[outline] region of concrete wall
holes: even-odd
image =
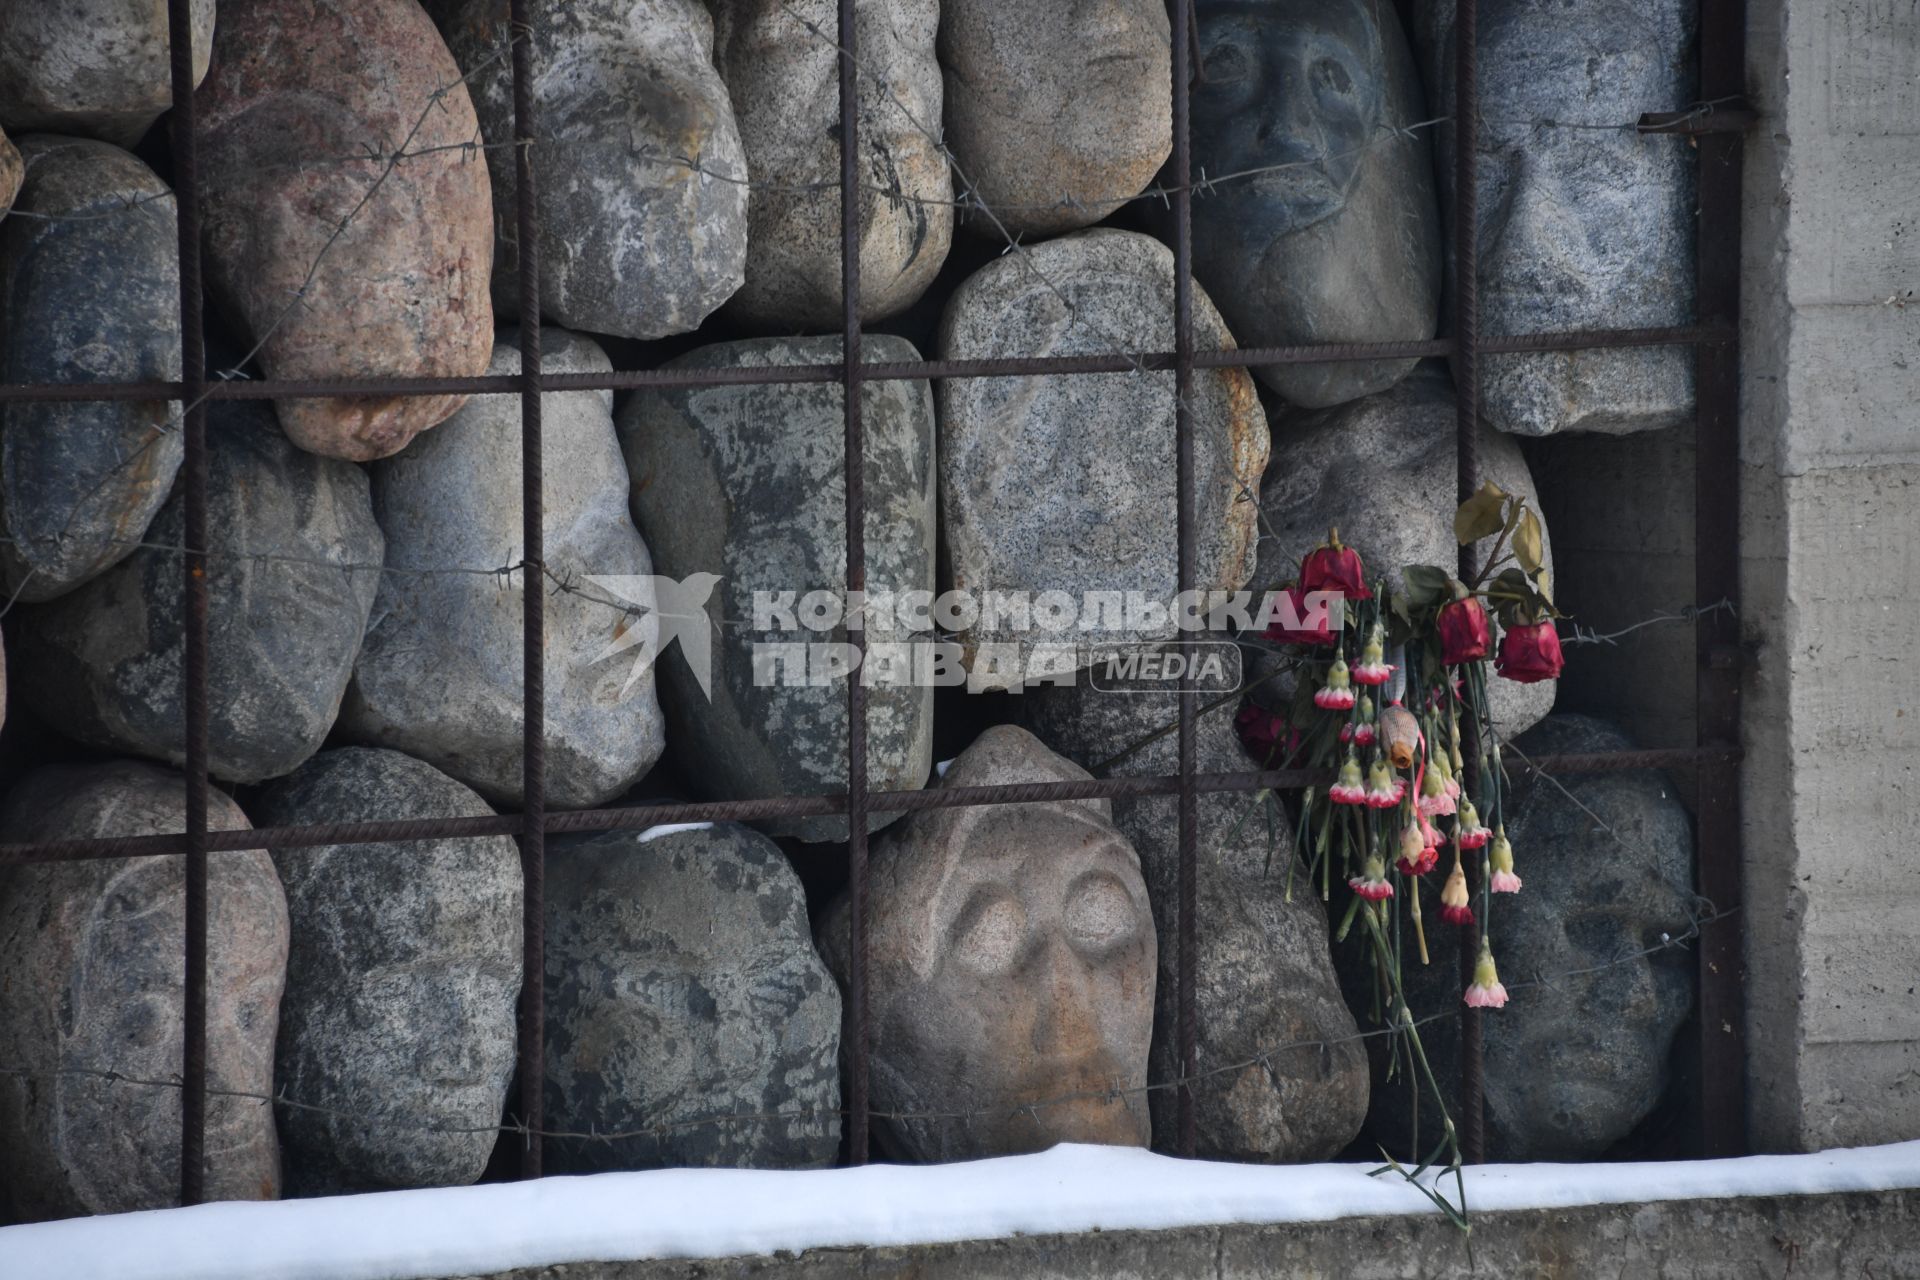
[[[1762,646],[1747,683],[1744,805],[1751,1127],[1759,1149],[1803,1149],[1920,1137],[1920,656],[1920,231],[1920,3],[1901,0],[1750,0],[1749,90],[1763,116],[1747,150],[1743,334],[1743,483],[1745,631]]]
[[[1245,1278],[1288,1277],[1352,1280],[1477,1280],[1481,1277],[1553,1277],[1627,1276],[1640,1280],[1700,1280],[1784,1276],[1807,1280],[1836,1277],[1908,1280],[1920,1276],[1920,1191],[1672,1202],[1478,1214],[1470,1238],[1439,1217],[1363,1218],[1297,1225],[1249,1225],[1030,1237],[902,1248],[832,1249],[763,1257],[574,1264],[498,1273],[484,1280],[738,1280],[770,1276],[793,1280],[1165,1280],[1175,1277]]]

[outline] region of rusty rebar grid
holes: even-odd
[[[864,439],[860,397],[863,370],[858,306],[860,282],[857,18],[855,0],[838,0],[842,320],[843,324],[842,377],[844,425],[846,588],[851,598],[864,600],[865,579],[864,500]],[[870,1039],[868,974],[868,808],[864,679],[854,676],[847,686],[848,725],[849,975],[847,997],[853,1031],[848,1100],[848,1155],[851,1165],[866,1164],[870,1154]],[[847,642],[854,647],[856,671],[865,657],[865,627],[848,625]]]
[[[523,875],[523,971],[518,1010],[517,1057],[520,1114],[528,1131],[519,1162],[521,1178],[538,1178],[542,1173],[544,1104],[544,902],[546,783],[544,724],[545,593],[544,542],[541,289],[537,207],[537,178],[534,165],[533,40],[527,0],[510,0],[511,79],[514,109],[516,227],[519,275],[519,325],[522,473],[523,737],[522,741],[523,823],[518,835]]]
[[[1695,504],[1695,588],[1737,604],[1740,597],[1740,461],[1738,316],[1740,311],[1743,136],[1736,128],[1700,136],[1697,141],[1696,316],[1708,325],[1730,331],[1727,339],[1694,348],[1696,431]],[[1745,1075],[1744,958],[1738,924],[1720,919],[1706,927],[1697,954],[1699,1001],[1696,1079],[1699,1154],[1734,1157],[1748,1151]],[[1740,776],[1736,765],[1709,759],[1699,768],[1696,811],[1697,891],[1710,901],[1736,907],[1742,899]],[[1742,652],[1736,610],[1700,616],[1696,625],[1696,741],[1740,742]],[[1745,90],[1745,0],[1700,0],[1699,93],[1708,101],[1737,98]]]
[[[1074,374],[1124,374],[1175,369],[1177,351],[865,362],[860,377],[866,382]],[[522,391],[520,374],[466,376],[305,379],[229,379],[208,384],[202,393],[208,400],[258,400],[286,398],[352,398],[370,395],[508,395]],[[543,388],[549,392],[839,383],[844,375],[840,362],[722,369],[662,368],[544,375]],[[1422,340],[1250,347],[1192,352],[1195,369],[1451,357],[1456,351],[1451,337]],[[1731,325],[1702,325],[1558,331],[1485,337],[1478,344],[1481,353],[1497,354],[1728,343],[1737,337]],[[0,384],[0,403],[191,399],[180,381]]]
[[[1194,366],[1190,164],[1190,40],[1198,25],[1192,0],[1176,0],[1172,32],[1172,167],[1174,178],[1174,274],[1177,590],[1183,593],[1195,589],[1197,577],[1195,466],[1192,403]],[[1197,1076],[1197,891],[1196,694],[1193,673],[1183,672],[1178,684],[1177,903],[1177,961],[1176,1022],[1178,1071],[1184,1080]],[[1177,1092],[1177,1152],[1192,1159],[1197,1145],[1196,1099],[1190,1086]]]
[[[459,818],[399,819],[210,831],[206,846],[213,852],[388,843],[433,839],[519,835],[526,823],[521,813]],[[851,801],[845,792],[724,801],[701,801],[547,812],[543,824],[548,835],[631,829],[686,822],[741,822],[847,813]],[[938,808],[1177,794],[1179,774],[1133,775],[1077,781],[868,792],[868,813],[903,814]],[[1540,772],[1551,776],[1738,763],[1740,751],[1728,743],[1710,743],[1703,746],[1540,756],[1525,762],[1507,759],[1508,770]],[[184,836],[179,833],[0,844],[0,866],[89,859],[179,855],[185,851]],[[1195,774],[1195,790],[1203,793],[1324,786],[1335,776],[1331,769],[1296,768]]]
[[[1478,119],[1477,76],[1477,0],[1456,0],[1452,34],[1455,58],[1453,149],[1453,365],[1456,399],[1457,497],[1464,503],[1480,486],[1478,451],[1480,369],[1477,245],[1478,197],[1475,123]],[[1457,1129],[1461,1158],[1469,1164],[1484,1161],[1484,1048],[1481,1010],[1462,1003],[1460,1014],[1461,1113]],[[1464,794],[1474,796],[1478,787],[1481,745],[1474,716],[1463,725]],[[1461,989],[1472,983],[1483,923],[1476,921],[1458,930]],[[1473,545],[1462,544],[1458,554],[1458,571],[1463,581],[1471,581],[1477,569]],[[1473,872],[1467,868],[1471,893]]]
[[[846,396],[848,589],[864,585],[863,467],[858,390],[863,381],[1173,370],[1177,391],[1179,585],[1193,578],[1191,405],[1193,370],[1408,357],[1453,357],[1458,384],[1462,496],[1477,483],[1478,357],[1482,354],[1691,345],[1696,357],[1699,466],[1696,474],[1696,577],[1701,599],[1736,599],[1738,582],[1738,326],[1741,133],[1754,114],[1741,105],[1649,114],[1640,123],[1646,135],[1686,137],[1701,149],[1697,324],[1488,337],[1479,333],[1473,251],[1477,196],[1469,129],[1456,129],[1454,334],[1424,342],[1337,343],[1200,352],[1192,349],[1188,84],[1180,72],[1193,55],[1193,0],[1175,0],[1176,348],[1169,352],[863,364],[859,357],[855,0],[839,0],[844,349],[841,363],[741,370],[668,369],[544,376],[541,355],[530,31],[526,0],[511,0],[523,368],[518,376],[232,380],[208,384],[205,355],[189,0],[167,0],[174,112],[170,121],[179,236],[182,374],[178,382],[0,385],[0,402],[179,400],[183,404],[185,831],[170,835],[0,845],[0,865],[84,858],[183,854],[185,858],[185,1003],[180,1173],[182,1203],[205,1195],[207,856],[214,851],[513,834],[521,840],[525,885],[526,967],[520,1016],[521,1103],[528,1128],[539,1130],[545,835],[719,819],[847,813],[855,938],[854,1160],[864,1159],[867,1142],[864,891],[867,813],[1126,795],[1177,795],[1180,803],[1180,1054],[1184,1074],[1193,1069],[1194,799],[1201,792],[1297,787],[1324,781],[1320,770],[1195,773],[1192,691],[1182,681],[1179,772],[1169,775],[914,792],[869,792],[866,774],[863,687],[849,682],[849,793],[548,813],[545,806],[540,405],[543,391],[841,382]],[[481,818],[320,824],[225,833],[209,831],[206,408],[211,401],[367,395],[518,394],[522,401],[525,685],[524,813]],[[1739,906],[1739,662],[1737,625],[1724,612],[1699,621],[1698,742],[1693,748],[1542,758],[1510,767],[1558,772],[1700,766],[1700,892],[1720,906],[1701,953],[1702,1140],[1708,1155],[1744,1150],[1739,933],[1724,922]],[[1701,0],[1701,94],[1736,105],[1742,88],[1744,0]],[[1475,120],[1474,0],[1456,0],[1456,121]],[[1463,1025],[1464,1147],[1479,1158],[1479,1045],[1477,1016]],[[1182,1094],[1180,1150],[1192,1149],[1191,1099]],[[536,1134],[523,1159],[523,1174],[538,1175]]]
[[[185,809],[183,1039],[183,1077],[179,1185],[182,1205],[201,1204],[205,1193],[205,1149],[208,1061],[208,809],[210,785],[208,751],[208,650],[206,405],[201,396],[206,373],[198,192],[191,0],[168,0],[172,108],[170,139],[174,162],[180,301],[184,455],[180,472],[184,510],[183,601],[183,664]]]

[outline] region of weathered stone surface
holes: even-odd
[[[970,214],[967,225],[990,237],[1051,234],[1096,223],[1147,186],[1171,148],[1170,37],[1166,9],[1156,0],[1125,0],[1063,7],[980,0],[943,0],[937,51],[945,73],[946,139],[958,163],[959,178],[994,215]]]
[[[167,0],[10,0],[0,7],[0,124],[15,133],[42,130],[95,137],[125,147],[133,147],[171,104],[171,68]],[[207,72],[216,7],[215,0],[189,0],[195,85]]]
[[[56,862],[0,868],[0,1025],[5,1026],[5,1065],[53,1075],[0,1077],[0,1201],[16,1221],[158,1208],[178,1203],[181,1090],[111,1082],[88,1071],[162,1080],[179,1075],[184,1051],[185,860],[157,856]],[[209,858],[208,1080],[210,1089],[271,1096],[273,1052],[288,951],[288,907],[272,863],[262,851],[214,853]],[[0,841],[20,842],[180,833],[185,829],[185,779],[140,761],[45,767],[21,779],[0,809]],[[209,1096],[204,1167],[208,1200],[274,1199],[280,1188],[280,1162],[273,1110],[256,1099]],[[213,790],[208,811],[211,830],[245,830],[248,820],[227,796]]]
[[[1088,591],[1133,591],[1170,606],[1176,593],[1175,374],[1168,372],[942,380],[937,389],[941,413],[942,519],[951,589],[973,593],[1065,591],[1078,607]],[[965,281],[950,301],[942,323],[940,355],[949,359],[1080,355],[1172,349],[1173,254],[1157,241],[1137,233],[1099,229],[1039,244],[997,259]],[[1193,387],[1199,589],[1236,589],[1247,581],[1255,563],[1257,485],[1268,458],[1269,433],[1250,377],[1241,368],[1196,371]],[[1064,638],[1003,625],[977,625],[959,634],[976,687],[1003,688],[1019,683],[1020,672],[994,671],[980,647],[994,644],[1032,654],[1037,639],[1059,644]],[[1200,349],[1231,349],[1235,344],[1203,290],[1194,290],[1194,337]],[[1112,633],[1120,640],[1160,639],[1173,634],[1170,627]]]
[[[639,339],[691,331],[740,287],[748,245],[748,167],[728,93],[713,65],[713,20],[699,0],[543,0],[530,6],[537,142],[541,311],[563,325]],[[504,316],[518,316],[518,242],[515,166],[509,145],[515,137],[507,8],[496,0],[441,0],[441,24],[460,66],[470,75],[482,134],[500,149],[490,155],[496,227],[495,305]]]
[[[106,143],[37,135],[21,140],[25,174],[12,215],[0,223],[0,381],[17,383],[171,381],[181,375],[177,233],[173,200],[166,186],[140,160]],[[0,587],[26,601],[51,599],[104,570],[134,550],[167,495],[183,453],[177,405],[166,401],[0,404]],[[7,146],[0,142],[0,197],[5,196]]]
[[[624,408],[618,423],[630,474],[633,512],[663,576],[718,575],[718,586],[705,605],[711,625],[711,692],[701,690],[679,644],[661,656],[661,686],[676,755],[692,780],[714,799],[831,792],[846,789],[847,710],[844,677],[804,685],[774,669],[772,683],[756,682],[756,645],[845,643],[844,624],[817,631],[773,617],[775,629],[755,630],[754,593],[845,593],[844,431],[841,389],[829,384],[791,384],[641,393]],[[863,386],[868,593],[930,591],[934,581],[934,424],[932,396],[922,383],[887,381]],[[867,699],[868,777],[873,789],[911,789],[924,785],[931,763],[932,687],[874,684]],[[700,348],[669,363],[670,368],[713,370],[837,361],[842,349],[838,338],[755,339]],[[767,831],[813,841],[845,839],[845,818],[817,817],[766,822]],[[863,358],[872,362],[918,360],[914,347],[903,339],[874,335],[863,343]],[[868,644],[931,638],[903,630],[896,615],[867,620]],[[873,814],[875,830],[897,815]]]
[[[484,1171],[496,1134],[435,1131],[499,1123],[516,1052],[515,1012],[522,976],[522,877],[517,845],[507,836],[282,849],[273,856],[285,888],[292,933],[275,1066],[275,1087],[293,1100],[333,1109],[327,1113],[288,1108],[280,1112],[288,1193],[295,1195],[472,1183]],[[423,762],[390,750],[345,748],[325,752],[262,791],[252,806],[262,825],[478,817],[493,813],[477,794]]]
[[[1418,74],[1394,8],[1384,0],[1202,0],[1197,47],[1203,72],[1193,83],[1193,173],[1229,177],[1193,203],[1194,272],[1242,344],[1256,346],[1322,342],[1418,341],[1433,337],[1437,323],[1442,259],[1430,147],[1425,130],[1403,132],[1427,118]],[[1253,373],[1293,404],[1323,408],[1383,389],[1409,372],[1414,360],[1262,366]]]
[[[731,302],[729,314],[756,328],[837,330],[841,322],[838,57],[834,43],[818,34],[837,30],[837,7],[833,0],[721,0],[715,6],[716,62],[731,94],[753,182],[744,286]],[[953,226],[952,179],[937,141],[943,85],[933,46],[939,18],[937,0],[863,0],[855,12],[860,64],[860,315],[867,322],[891,315],[914,303],[931,284],[947,254]]]
[[[554,1141],[547,1148],[550,1172],[581,1172],[666,1166],[821,1167],[833,1163],[838,1147],[840,996],[812,944],[802,885],[780,849],[765,836],[736,824],[699,824],[569,838],[551,845],[547,875],[546,1039],[546,1114],[550,1127],[609,1132],[661,1124],[659,1133],[607,1141]],[[774,1111],[801,1114],[758,1122],[699,1122]]]
[[[1655,108],[1681,109],[1695,100],[1694,47],[1695,6],[1686,0],[1611,0],[1558,13],[1548,22],[1529,0],[1497,0],[1478,12],[1479,313],[1483,335],[1688,324],[1694,317],[1695,151],[1623,127]],[[1693,414],[1693,355],[1682,346],[1482,356],[1482,408],[1500,430],[1533,436],[1573,430],[1621,433],[1675,425]],[[1448,115],[1453,93],[1452,9],[1444,5],[1417,6],[1416,35],[1433,89],[1433,115]],[[1453,131],[1440,129],[1442,194],[1451,192]]]
[[[468,87],[417,0],[246,0],[223,11],[215,35],[213,65],[196,98],[208,287],[225,314],[259,350],[259,362],[270,378],[473,376],[485,370],[494,334],[488,287],[492,248],[492,203],[482,158],[461,149],[479,136]],[[283,427],[301,448],[360,462],[389,455],[454,412],[466,397],[373,395],[355,398],[287,399],[275,404]]]
[[[0,214],[7,212],[14,200],[24,175],[24,166],[17,147],[8,138],[4,131],[0,129]]]
[[[479,397],[437,429],[371,469],[374,513],[387,539],[387,568],[341,715],[343,731],[356,740],[403,750],[446,771],[499,805],[518,805],[522,799],[524,574],[424,573],[420,570],[499,568],[522,560],[520,404],[510,397]],[[608,646],[632,624],[624,600],[590,584],[591,575],[649,575],[652,563],[627,511],[628,477],[612,424],[610,391],[544,394],[542,446],[548,482],[543,522],[545,563],[553,578],[578,585],[574,593],[545,582],[545,732],[549,805],[580,808],[608,801],[638,780],[662,753],[663,725],[651,671],[629,684],[632,657],[607,657]],[[587,338],[549,327],[542,332],[543,368],[552,374],[610,370],[605,352]],[[492,374],[517,374],[521,368],[517,332],[507,331],[494,351]]]
[[[1503,1161],[1561,1161],[1594,1158],[1628,1134],[1658,1103],[1667,1085],[1669,1050],[1692,1004],[1693,952],[1675,947],[1646,957],[1637,953],[1688,933],[1693,844],[1688,817],[1665,776],[1654,771],[1558,776],[1572,797],[1546,782],[1515,786],[1506,821],[1523,890],[1494,898],[1492,936],[1509,1003],[1484,1015],[1487,1157]],[[1635,745],[1603,721],[1581,716],[1553,716],[1517,741],[1525,755],[1619,751]],[[1403,967],[1408,999],[1417,1015],[1454,1008],[1460,992],[1452,945],[1440,944],[1432,965]],[[1368,1127],[1397,1157],[1409,1155],[1409,1092],[1404,1078],[1381,1084],[1382,1053],[1375,1050],[1376,1082]],[[1429,1059],[1457,1116],[1458,1020],[1448,1016],[1419,1029]],[[1368,1009],[1364,960],[1344,948],[1335,954],[1355,1009]],[[1430,1097],[1422,1096],[1420,1125],[1430,1143],[1435,1119]]]
[[[1261,488],[1262,541],[1255,586],[1263,591],[1297,579],[1301,557],[1325,540],[1330,526],[1338,526],[1343,541],[1360,551],[1369,574],[1386,575],[1395,587],[1403,586],[1399,571],[1411,563],[1454,569],[1459,551],[1452,524],[1457,504],[1456,409],[1451,385],[1442,367],[1429,363],[1389,390],[1341,407],[1289,416],[1275,431],[1274,458]],[[1552,709],[1557,681],[1525,684],[1493,677],[1488,684],[1493,718],[1502,735],[1514,736],[1536,723]],[[1516,441],[1483,427],[1479,448],[1481,475],[1509,493],[1524,495],[1535,513],[1541,511],[1536,488]],[[1254,695],[1279,710],[1291,695],[1291,682],[1285,678],[1267,681]],[[1542,516],[1544,559],[1551,578],[1553,562],[1551,535]]]
[[[1315,891],[1294,879],[1292,825],[1283,808],[1272,816],[1249,794],[1210,793],[1199,795],[1197,1014],[1196,1152],[1201,1158],[1261,1162],[1307,1162],[1333,1158],[1354,1138],[1366,1116],[1368,1064],[1332,967],[1326,913]],[[1178,694],[1136,683],[1120,686],[1045,686],[1022,695],[1022,715],[1038,737],[1075,762],[1092,769],[1178,720]],[[1159,938],[1159,969],[1150,1080],[1163,1083],[1180,1076],[1176,1014],[1178,951],[1178,800],[1165,796],[1115,799],[1114,822],[1139,852]],[[1252,769],[1233,728],[1233,705],[1198,717],[1197,768],[1201,773]],[[1168,733],[1112,767],[1113,775],[1164,776],[1178,771],[1178,737]],[[1177,1145],[1177,1091],[1165,1088],[1150,1095],[1155,1148],[1172,1153]],[[1254,1061],[1271,1052],[1265,1069]]]
[[[250,783],[289,772],[318,750],[336,718],[375,595],[384,550],[363,471],[349,463],[307,454],[289,444],[257,401],[213,405],[208,433],[209,753],[214,777]],[[19,608],[13,633],[22,695],[48,724],[89,745],[181,763],[184,744],[182,564],[178,548],[185,545],[184,500],[178,486],[147,532],[146,545],[94,580],[53,602]]]
[[[1153,1017],[1157,941],[1137,853],[1113,823],[1108,801],[1087,801],[927,809],[910,815],[873,841],[870,867],[868,988],[872,1034],[871,1099],[876,1112],[966,1113],[956,1119],[875,1117],[874,1135],[893,1158],[942,1161],[1033,1151],[1065,1141],[1146,1146],[1150,1122],[1145,1093]],[[1085,780],[1089,774],[1014,725],[988,729],[947,767],[940,787]],[[843,989],[848,977],[848,901],[843,894],[821,924],[821,948]]]

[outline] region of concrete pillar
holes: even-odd
[[[1763,1151],[1817,1148],[1920,1138],[1920,694],[1920,177],[1920,0],[1750,0],[1748,89],[1762,115],[1746,155],[1743,283],[1744,632],[1760,646],[1746,685],[1744,818],[1750,1122],[1754,1144]]]

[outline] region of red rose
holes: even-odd
[[[1351,548],[1341,545],[1336,538],[1330,544],[1321,546],[1307,555],[1301,564],[1300,587],[1303,591],[1339,591],[1349,600],[1371,600],[1372,595],[1366,583],[1364,568],[1359,554]]]
[[[1508,627],[1504,632],[1496,662],[1496,669],[1501,676],[1520,683],[1531,683],[1559,677],[1564,666],[1561,644],[1552,620]]]
[[[1304,588],[1292,587],[1284,590],[1284,604],[1262,632],[1265,638],[1283,643],[1331,646],[1339,642],[1331,609],[1309,611]]]
[[[1469,596],[1446,604],[1439,611],[1437,625],[1442,645],[1443,664],[1452,665],[1482,660],[1488,656],[1491,646],[1488,620],[1482,604],[1477,598]]]
[[[1244,748],[1251,757],[1262,764],[1283,765],[1295,752],[1300,744],[1298,732],[1289,728],[1285,717],[1249,702],[1240,709],[1235,718],[1235,728]],[[1284,739],[1284,750],[1276,750]]]

